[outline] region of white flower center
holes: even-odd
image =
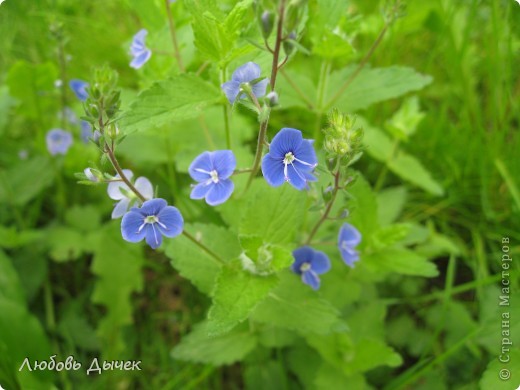
[[[215,170],[211,170],[213,171],[209,172],[211,179],[212,182],[214,183],[218,183],[219,181],[218,172]]]
[[[287,152],[289,153],[286,153],[283,161],[285,165],[291,164],[296,158],[292,152]]]
[[[304,262],[300,267],[300,271],[305,272],[311,269],[311,264],[307,262]]]
[[[151,224],[159,222],[158,218],[156,216],[152,215],[150,216],[145,217],[144,222],[144,223],[149,224]]]

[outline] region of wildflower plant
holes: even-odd
[[[303,384],[311,374],[323,388],[345,388],[346,383],[378,387],[379,383],[367,384],[365,377],[381,366],[398,367],[402,362],[398,351],[389,345],[382,332],[387,307],[381,303],[377,283],[393,276],[431,277],[437,275],[436,267],[425,254],[413,251],[422,226],[397,222],[401,209],[396,194],[382,192],[388,170],[399,172],[399,163],[387,164],[372,188],[364,162],[366,151],[378,161],[397,159],[393,149],[357,111],[383,99],[370,94],[379,88],[381,97],[394,98],[427,85],[429,79],[408,68],[373,69],[365,66],[398,14],[396,6],[386,14],[383,31],[373,48],[350,68],[345,65],[356,57],[345,16],[352,12],[342,1],[236,1],[229,10],[215,2],[165,0],[162,10],[149,14],[150,31],[136,24],[129,51],[131,59],[120,72],[126,78],[130,67],[139,70],[151,59],[153,49],[154,63],[144,72],[132,72],[121,94],[119,73],[107,65],[95,67],[88,80],[68,79],[63,68],[60,75],[66,85],[59,88],[62,111],[74,93],[75,108],[84,110],[79,123],[39,135],[40,144],[53,156],[66,154],[77,137],[80,156],[67,162],[77,170],[78,183],[89,186],[82,195],[99,210],[92,233],[82,240],[81,219],[88,220],[88,211],[63,211],[59,223],[76,227],[74,247],[59,243],[59,229],[49,251],[59,262],[68,256],[94,256],[93,270],[100,279],[93,295],[109,310],[125,318],[110,318],[99,330],[100,340],[113,342],[115,352],[127,341],[120,329],[129,324],[134,307],[130,298],[147,287],[142,268],[168,270],[167,276],[177,273],[211,301],[202,320],[173,349],[173,358],[217,366],[242,361],[251,377],[260,376],[272,349],[289,363],[280,368]],[[400,140],[407,140],[422,116],[414,99],[386,124]],[[58,190],[55,197],[64,206],[70,199]],[[70,178],[56,175],[57,189]],[[269,376],[274,378],[278,368],[266,364]],[[164,29],[157,28],[159,15],[165,16]],[[62,159],[49,159],[57,171]],[[135,85],[144,86],[142,91],[127,91]],[[414,83],[400,85],[405,78],[413,78]],[[352,85],[356,86],[354,97],[347,96]],[[57,51],[64,59],[63,41]],[[369,84],[364,90],[357,79]]]

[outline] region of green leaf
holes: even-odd
[[[255,235],[240,235],[239,237],[241,245],[245,252],[240,257],[244,267],[248,267],[251,272],[262,275],[267,275],[289,267],[294,260],[292,255],[292,251],[282,246],[265,243],[262,237]]]
[[[55,65],[49,62],[41,64],[33,64],[23,61],[17,61],[10,69],[6,80],[11,96],[17,99],[23,109],[21,112],[28,117],[32,119],[40,118],[44,113],[49,111],[53,103],[53,93],[55,90],[54,82],[58,77],[58,73]]]
[[[280,274],[280,283],[256,309],[251,316],[253,320],[283,328],[294,330],[303,335],[310,333],[326,334],[335,329],[340,329],[345,327],[339,316],[339,312],[329,303],[321,298],[308,286],[302,283],[299,276],[288,271]]]
[[[1,298],[20,304],[25,304],[25,297],[19,279],[18,274],[12,265],[10,259],[0,250],[0,298]]]
[[[171,240],[165,240],[164,245],[165,254],[172,260],[172,266],[184,277],[188,279],[201,291],[209,295],[213,288],[215,280],[219,272],[221,265],[210,255],[203,251],[186,237],[182,235]],[[238,257],[241,253],[241,249],[236,236],[226,229],[220,226],[205,224],[186,224],[184,229],[204,244],[220,257],[226,261],[230,261]]]
[[[245,209],[240,225],[239,230],[240,234],[245,235],[255,235],[263,237],[264,241],[275,244],[290,242],[294,239],[295,234],[299,231],[303,219],[306,194],[302,191],[298,191],[288,185],[276,188],[265,185],[257,187],[255,192]]]
[[[350,204],[351,214],[349,221],[361,233],[363,238],[359,247],[366,247],[369,243],[369,239],[378,229],[378,210],[377,199],[368,182],[362,175],[357,175],[355,183],[348,189],[348,193],[353,197]]]
[[[416,95],[405,100],[399,109],[385,125],[388,130],[394,137],[404,141],[407,141],[410,136],[414,134],[419,123],[421,122],[425,115],[421,110],[420,112],[419,101]]]
[[[216,335],[227,332],[239,323],[247,319],[250,313],[267,295],[275,286],[278,280],[276,276],[264,276],[254,275],[247,271],[242,270],[239,265],[223,267],[217,279],[215,288],[212,294],[213,298],[213,305],[210,309],[208,315],[208,330],[210,335]]]
[[[360,118],[358,119],[363,122],[364,136],[364,142],[367,147],[366,149],[369,155],[380,161],[385,163],[392,172],[404,179],[435,195],[441,196],[444,192],[440,184],[435,181],[432,176],[416,158],[408,154],[404,151],[396,148],[398,141],[392,141],[385,132],[375,127],[371,126],[365,121]]]
[[[408,249],[395,247],[397,248],[387,248],[379,252],[367,254],[363,255],[363,261],[368,268],[375,272],[380,272],[384,273],[393,272],[405,275],[409,275],[429,277],[435,277],[439,273],[434,263],[428,261],[427,258],[420,255]]]
[[[185,74],[176,76],[168,80],[155,83],[152,87],[142,92],[124,113],[120,123],[122,128],[129,133],[135,131],[148,129],[196,117],[207,107],[219,101],[221,94],[220,89],[209,83],[191,74]]]
[[[386,188],[377,194],[378,212],[378,217],[380,225],[388,225],[397,220],[401,213],[407,199],[408,193],[406,187],[402,186]]]
[[[331,365],[323,363],[319,367],[314,382],[317,390],[326,390],[335,389],[350,390],[367,389],[368,386],[363,375],[360,374],[347,376],[339,369]]]
[[[510,361],[506,364],[502,363],[495,357],[491,360],[479,383],[481,389],[506,390],[514,390],[516,385],[520,383],[520,351],[516,348],[512,348],[509,357]],[[507,375],[507,372],[500,370],[507,370],[510,374],[510,378],[504,380],[499,377],[500,374]]]
[[[191,333],[186,336],[182,337],[181,341],[172,351],[172,358],[201,363],[211,364],[216,366],[230,364],[243,359],[245,356],[255,348],[257,344],[257,340],[256,336],[248,331],[247,327],[238,327],[230,333],[214,337],[208,336],[208,331],[206,322],[197,325]]]
[[[286,389],[286,382],[287,380],[285,371],[283,370],[283,366],[277,361],[270,360],[248,365],[245,370],[244,375],[244,379],[247,390],[281,389]]]
[[[7,124],[9,120],[9,114],[11,107],[16,103],[9,94],[9,89],[5,85],[0,87],[0,135],[2,135]]]
[[[0,248],[9,248],[7,249],[17,248],[29,245],[42,238],[43,232],[39,230],[25,230],[19,231],[13,226],[10,227],[0,226]]]
[[[364,68],[337,101],[332,105],[340,107],[345,112],[350,112],[365,108],[375,103],[390,99],[396,98],[409,92],[419,90],[431,83],[432,77],[417,73],[414,69],[405,67],[393,66],[385,68]],[[328,96],[332,97],[336,94],[338,89],[350,76],[355,70],[356,66],[351,66],[344,69],[332,73],[329,81]]]
[[[58,262],[64,262],[78,259],[84,251],[90,250],[90,245],[85,239],[84,234],[65,226],[57,226],[47,230],[47,238],[46,243],[50,249],[49,254],[52,259]]]
[[[116,358],[123,348],[121,328],[125,325],[132,323],[132,305],[130,299],[131,293],[141,291],[143,284],[141,269],[143,265],[142,246],[129,244],[121,238],[120,221],[113,221],[100,231],[95,241],[95,255],[91,267],[92,272],[98,277],[91,299],[95,303],[103,305],[107,308],[107,315],[99,322],[98,333],[105,346],[105,351],[110,358]]]
[[[38,156],[32,159],[20,162],[7,171],[0,171],[0,202],[10,203],[16,205],[23,205],[38,195],[40,192],[51,184],[55,173],[48,158],[42,156]]]
[[[379,249],[391,246],[402,240],[407,237],[411,229],[411,224],[395,224],[378,229],[373,236],[374,246]]]

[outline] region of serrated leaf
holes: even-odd
[[[283,328],[294,330],[303,335],[310,333],[326,334],[335,329],[345,327],[339,317],[339,312],[329,303],[321,298],[308,286],[303,284],[299,276],[288,271],[280,274],[280,283],[256,309],[252,315],[253,320]]]
[[[264,185],[257,188],[257,192],[251,198],[242,218],[239,229],[240,234],[249,235],[257,235],[263,237],[264,241],[276,244],[280,243],[291,242],[296,233],[299,229],[303,219],[305,199],[305,192],[298,191],[288,185],[276,188]]]
[[[378,217],[380,225],[388,225],[395,221],[398,218],[402,211],[408,195],[406,187],[402,186],[396,187],[386,188],[377,194],[378,212]]]
[[[164,245],[165,254],[172,260],[172,266],[184,277],[188,279],[201,291],[209,295],[213,288],[216,276],[219,272],[221,265],[212,257],[207,253],[203,251],[186,237],[181,235],[172,240],[165,240]],[[224,260],[229,261],[238,257],[241,252],[241,248],[235,235],[225,228],[219,226],[207,224],[185,224],[185,230],[187,231]]]
[[[228,266],[222,268],[220,273],[217,279],[215,288],[212,294],[213,298],[213,304],[208,313],[208,331],[210,335],[215,335],[226,333],[239,323],[247,319],[250,313],[267,295],[275,286],[278,281],[277,277],[273,275],[267,276],[254,275],[235,266]]]
[[[342,111],[349,112],[355,111],[369,106],[374,103],[398,97],[410,92],[419,90],[431,83],[432,77],[418,73],[414,69],[406,67],[393,66],[385,68],[364,68],[349,86],[345,92],[333,105],[341,108]],[[329,85],[328,96],[331,97],[335,95],[339,86],[343,84],[355,70],[356,66],[350,66],[345,69],[335,72],[330,76]]]
[[[404,101],[399,109],[385,125],[388,130],[395,136],[393,137],[406,141],[415,132],[419,123],[421,122],[425,115],[424,113],[420,111],[418,96],[413,96]]]
[[[349,223],[356,227],[357,230],[361,233],[363,238],[360,245],[361,248],[366,247],[369,243],[369,239],[378,229],[378,209],[377,200],[375,195],[366,179],[362,176],[358,175],[355,182],[348,188],[348,192],[353,198],[349,204],[351,212],[349,219]]]
[[[434,180],[430,172],[426,170],[419,160],[402,150],[395,151],[395,144],[386,133],[379,129],[370,125],[360,118],[358,119],[363,122],[364,136],[364,142],[367,147],[366,149],[369,155],[380,161],[385,163],[392,172],[404,179],[420,187],[434,195],[443,195],[444,191],[441,185]]]
[[[182,338],[180,343],[172,351],[172,358],[195,362],[211,364],[216,366],[230,364],[242,359],[257,346],[257,339],[255,335],[249,332],[247,328],[243,327],[239,327],[229,333],[214,337],[208,336],[207,323],[201,323],[196,326],[192,332]]]
[[[217,87],[191,74],[185,74],[176,76],[168,80],[155,83],[149,89],[142,92],[124,113],[120,123],[121,127],[128,133],[140,130],[145,130],[174,122],[177,122],[196,117],[207,107],[219,101],[221,93]]]
[[[381,251],[364,255],[363,260],[367,267],[375,272],[382,272],[384,273],[393,272],[405,275],[409,275],[429,277],[435,277],[439,273],[435,264],[427,260],[428,259],[410,250],[402,248],[387,248]]]

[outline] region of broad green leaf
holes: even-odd
[[[49,254],[52,259],[58,262],[64,262],[74,260],[80,257],[83,252],[90,250],[90,245],[85,239],[84,234],[69,227],[62,226],[58,226],[47,230],[47,235],[46,243],[50,249]]]
[[[402,211],[407,198],[407,189],[403,185],[398,187],[392,187],[384,189],[377,194],[378,214],[379,223],[383,226],[388,225],[397,220]]]
[[[252,319],[256,321],[273,325],[279,327],[294,330],[303,335],[310,333],[326,334],[335,329],[341,329],[345,326],[339,317],[339,312],[329,303],[319,297],[319,295],[308,286],[302,283],[299,276],[290,272],[280,273],[280,284],[269,294],[268,298],[261,303],[252,314]]]
[[[480,389],[485,390],[485,389],[502,390],[514,390],[520,382],[520,350],[517,348],[511,348],[511,351],[509,355],[509,362],[505,364],[499,361],[497,357],[493,357],[482,376],[479,383]],[[504,379],[503,379],[498,375],[502,375]]]
[[[222,335],[214,337],[208,336],[208,331],[206,323],[200,323],[190,333],[182,338],[180,343],[172,351],[172,357],[176,359],[202,363],[212,364],[217,366],[231,364],[242,359],[257,346],[257,337],[248,331],[247,327],[237,327],[232,332]]]
[[[350,112],[365,108],[375,103],[386,100],[396,98],[409,92],[419,90],[431,83],[432,77],[417,73],[414,69],[405,67],[393,66],[385,68],[364,68],[349,86],[342,95],[333,105],[345,112]],[[329,98],[335,95],[338,89],[350,76],[355,70],[356,66],[351,66],[331,74],[328,86],[328,94]]]
[[[0,203],[10,203],[16,205],[23,205],[36,196],[44,189],[49,186],[52,182],[55,172],[48,157],[38,156],[28,160],[20,162],[7,171],[0,170]]]
[[[294,344],[298,340],[298,336],[292,331],[282,328],[275,327],[271,326],[267,326],[258,333],[259,343],[264,346],[268,348],[281,348],[289,346]]]
[[[17,61],[11,68],[8,73],[6,82],[9,88],[10,95],[18,100],[23,109],[21,113],[32,119],[40,118],[54,104],[52,95],[55,90],[54,82],[58,77],[58,73],[55,65],[49,62],[41,64],[33,64],[23,61]]]
[[[402,150],[398,149],[397,141],[393,141],[381,130],[375,127],[369,125],[366,121],[362,121],[365,134],[364,138],[364,142],[367,147],[367,151],[371,156],[387,165],[389,169],[397,175],[406,180],[435,195],[441,196],[444,191],[440,184],[435,181],[430,172],[426,170],[419,160]]]
[[[358,175],[355,182],[348,190],[348,192],[353,198],[349,205],[351,211],[351,215],[349,219],[349,223],[356,227],[362,235],[363,238],[359,247],[366,247],[369,243],[370,237],[375,233],[378,228],[378,210],[377,199],[369,184],[363,176]]]
[[[372,238],[373,239],[374,247],[379,249],[391,246],[401,241],[406,238],[409,233],[411,229],[411,225],[403,223],[401,224],[395,224],[388,226],[379,228],[375,233]]]
[[[285,372],[282,365],[279,362],[272,360],[251,364],[250,364],[245,368],[244,377],[245,384],[247,390],[281,389],[286,389],[286,382],[287,380]]]
[[[314,382],[317,390],[327,390],[334,389],[351,390],[366,389],[367,385],[364,376],[360,374],[347,376],[339,369],[329,364],[323,363],[319,367]]]
[[[191,74],[185,74],[176,76],[168,80],[155,83],[152,87],[142,92],[124,113],[120,123],[122,128],[128,133],[140,130],[145,130],[171,123],[181,121],[198,116],[207,107],[219,101],[221,93],[217,87]]]
[[[249,269],[250,271],[261,275],[265,275],[273,273],[289,267],[293,263],[294,259],[290,250],[282,246],[265,243],[261,236],[253,235],[241,235],[239,239],[244,252],[240,257],[244,267]]]
[[[433,277],[438,275],[438,271],[435,264],[427,260],[428,259],[408,249],[395,247],[397,248],[386,248],[378,252],[366,254],[363,256],[363,260],[366,267],[377,273],[384,273],[393,272],[405,275],[409,275],[429,277]]]
[[[43,232],[38,230],[23,230],[19,231],[13,226],[10,227],[0,226],[0,247],[11,249],[13,248],[17,248],[29,245],[42,238]]]
[[[209,295],[213,288],[215,280],[221,267],[217,260],[203,250],[183,235],[170,240],[166,240],[163,245],[166,254],[172,261],[172,265],[181,275],[189,280],[201,291]],[[219,226],[206,224],[186,224],[184,229],[201,242],[217,255],[227,262],[238,257],[241,253],[241,249],[236,236],[226,229]]]
[[[21,305],[25,305],[25,297],[19,279],[18,274],[13,266],[12,267],[11,260],[0,250],[0,299],[5,299]]]
[[[208,332],[212,335],[216,335],[227,332],[239,323],[247,319],[250,313],[261,301],[265,299],[268,293],[274,288],[278,281],[276,275],[265,276],[255,275],[245,270],[241,269],[239,262],[230,266],[223,267],[217,279],[215,288],[212,294],[213,298],[213,304],[208,313]]]
[[[245,209],[239,229],[240,234],[245,235],[255,235],[263,237],[264,241],[275,244],[280,243],[291,242],[296,234],[299,230],[303,220],[305,200],[306,197],[304,192],[296,190],[289,185],[285,185],[276,188],[265,185],[257,187],[256,193],[249,202]]]
[[[94,303],[104,305],[108,311],[99,324],[98,333],[105,346],[106,357],[116,358],[123,348],[122,341],[122,326],[132,323],[132,305],[130,299],[132,293],[141,291],[143,284],[141,269],[144,262],[142,251],[142,246],[129,244],[121,238],[120,221],[114,221],[99,232],[95,245],[95,253],[91,268],[92,272],[98,277],[91,298]]]
[[[425,116],[424,112],[420,112],[419,101],[416,95],[405,100],[399,109],[385,125],[388,130],[394,137],[404,141],[407,141],[410,136],[414,134],[419,124]]]
[[[100,212],[98,208],[92,205],[78,206],[80,205],[75,205],[68,209],[65,215],[65,220],[69,226],[83,232],[91,232],[95,230],[100,227],[101,217]]]

